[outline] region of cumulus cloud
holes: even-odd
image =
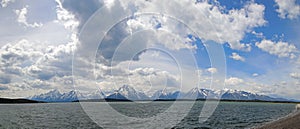
[[[0,83],[6,85],[10,87],[9,89],[15,91],[23,90],[42,89],[50,89],[60,84],[60,82],[65,82],[62,80],[55,82],[55,77],[63,78],[66,76],[71,76],[72,72],[71,68],[72,64],[72,45],[68,44],[64,45],[52,46],[43,46],[42,44],[38,44],[31,41],[25,40],[21,40],[13,45],[9,44],[3,46],[0,50],[0,65],[4,67],[0,67]],[[60,89],[64,89],[66,86],[65,84],[64,87],[60,87]]]
[[[17,21],[21,26],[15,27],[27,30],[22,32],[22,36],[15,38],[9,42],[5,42],[6,44],[0,47],[0,83],[1,87],[9,87],[7,88],[2,88],[5,93],[0,96],[7,95],[6,97],[24,97],[53,89],[58,89],[62,90],[66,89],[73,90],[72,77],[72,56],[78,42],[78,28],[79,22],[74,15],[62,7],[61,3],[56,3],[52,1],[50,7],[53,7],[53,9],[55,16],[45,20],[47,27],[39,23],[29,23],[28,16],[36,19],[35,15],[31,15],[31,9],[35,9],[32,4],[26,5],[20,5],[24,8],[14,10],[11,15],[17,15]],[[44,33],[53,33],[51,29],[57,31],[57,28],[60,28],[59,31],[66,31],[63,36],[66,40],[56,40],[57,36],[50,34],[45,35]],[[45,36],[48,40],[39,40],[42,38],[35,38],[40,36]],[[49,11],[48,9],[43,11]]]
[[[113,90],[123,85],[129,85],[133,87],[138,90],[144,91],[146,93],[150,93],[154,91],[163,89],[167,87],[179,88],[181,80],[180,75],[181,75],[176,63],[166,54],[154,50],[152,51],[146,51],[141,54],[139,60],[133,60],[123,61],[115,65],[106,65],[102,63],[97,63],[95,72],[96,76],[96,80],[99,81],[98,84],[101,88],[101,90],[109,90],[109,89]],[[181,68],[185,71],[186,69]],[[192,78],[194,77],[189,77]],[[184,86],[187,87],[189,86]]]
[[[194,41],[187,36],[193,35],[202,39],[200,40],[212,40],[222,44],[225,43],[229,43],[232,49],[236,49],[250,51],[252,47],[248,44],[240,43],[246,33],[251,32],[252,29],[256,27],[263,26],[266,22],[264,19],[264,12],[265,6],[257,4],[253,2],[248,2],[240,9],[225,10],[216,3],[210,3],[207,1],[196,2],[196,3],[186,0],[181,1],[174,1],[170,2],[164,1],[110,1],[112,2],[109,7],[105,6],[102,8],[107,8],[107,13],[119,13],[128,12],[134,16],[128,18],[126,24],[119,23],[111,29],[117,28],[118,37],[113,37],[108,34],[107,37],[113,43],[111,46],[105,45],[108,49],[106,50],[114,50],[114,46],[118,44],[123,38],[140,30],[152,28],[157,35],[158,39],[162,40],[160,43],[170,48],[178,50],[182,48],[195,49],[196,45],[188,44]],[[173,19],[164,15],[150,16],[137,15],[140,13],[147,12],[156,12],[163,9],[167,15],[175,18]],[[84,39],[80,39],[84,41],[83,46],[92,46],[90,42],[99,42],[100,38],[96,41],[92,41],[93,37],[90,35]],[[76,7],[75,5],[66,3],[62,5],[69,8],[76,16],[80,14],[72,9]],[[186,25],[194,30],[202,30],[197,35],[188,30]],[[91,29],[96,28],[101,28],[94,23],[96,27],[91,27]],[[175,19],[181,20],[184,24],[180,23]],[[84,14],[84,17],[91,14]],[[109,33],[114,33],[112,29]],[[182,8],[179,12],[178,8]],[[189,13],[191,12],[199,12],[197,13]],[[191,8],[186,8],[188,6]]]
[[[244,63],[245,59],[245,58],[241,56],[237,53],[233,52],[235,53],[231,53],[233,54],[229,57],[235,60],[243,61]]]
[[[130,71],[131,78],[131,82],[138,83],[140,83],[141,86],[146,86],[148,85],[144,83],[146,83],[156,89],[166,87],[179,87],[179,77],[177,77],[166,71],[154,69],[155,68],[138,68]],[[136,85],[138,85],[137,83]]]
[[[10,89],[6,86],[1,86],[0,84],[0,91],[3,90],[7,90]]]
[[[192,28],[196,30],[202,30],[199,33],[200,38],[207,40],[213,40],[220,43],[224,43],[228,42],[233,49],[245,50],[249,51],[251,49],[249,45],[241,43],[240,42],[244,37],[245,33],[256,27],[263,26],[266,22],[264,19],[264,5],[260,5],[256,3],[252,2],[247,2],[242,9],[236,9],[228,10],[228,13],[224,13],[224,10],[218,4],[210,3],[207,1],[199,1],[195,3],[187,0],[180,1],[175,1],[171,2],[165,1],[152,1],[148,2],[140,1],[133,2],[121,1],[125,3],[121,4],[127,8],[127,5],[134,5],[129,8],[133,10],[137,10],[137,12],[151,12],[161,10],[165,10],[168,15],[175,16],[184,22]],[[189,13],[191,12],[199,12],[197,13]],[[135,6],[135,9],[131,8]],[[178,10],[179,7],[182,10]],[[185,8],[188,6],[190,8]]]
[[[23,81],[23,85],[24,84],[28,86],[33,89],[51,89],[50,84],[50,82],[45,81],[38,79],[34,79],[32,80],[28,79],[24,79]]]
[[[98,46],[97,60],[100,70],[97,78],[100,84],[110,87],[114,84],[106,80],[115,79],[117,84],[123,85],[126,79],[123,76],[136,78],[137,77],[143,78],[143,76],[135,73],[131,73],[125,70],[126,69],[116,68],[121,64],[132,59],[132,57],[136,57],[133,62],[138,62],[145,50],[139,53],[138,51],[148,47],[158,47],[179,53],[185,50],[192,50],[198,47],[192,43],[195,41],[190,36],[199,38],[204,41],[212,40],[221,44],[225,43],[229,43],[232,49],[236,49],[250,51],[251,46],[240,42],[244,37],[245,34],[250,32],[254,28],[262,26],[267,22],[264,19],[264,6],[253,2],[248,2],[240,9],[224,10],[224,8],[213,2],[204,1],[196,2],[196,3],[189,1],[176,1],[170,2],[153,0],[155,1],[112,1],[103,8],[104,13],[110,14],[104,24],[112,22],[109,19],[112,14],[122,14],[125,12],[132,16],[125,20],[113,25],[113,28],[107,27],[109,30],[99,46],[98,45],[101,38],[95,38],[96,40],[92,40],[94,32],[81,39],[81,46],[85,53],[94,52]],[[138,15],[139,13],[148,12],[157,12],[161,11],[168,15]],[[97,26],[97,22],[93,25],[87,27],[91,30],[95,28],[106,28],[105,25]],[[217,68],[211,68],[206,71],[213,73],[217,73]],[[188,27],[194,30],[200,30],[199,35],[195,35]],[[107,69],[113,69],[114,73],[106,73]],[[144,77],[144,79],[134,79],[137,80],[142,80],[146,86],[147,82]],[[111,60],[115,61],[113,65],[109,65]],[[144,33],[138,35],[138,32],[143,31]],[[177,19],[184,23],[179,24]],[[67,8],[67,3],[62,5]],[[76,11],[71,11],[77,16]],[[131,38],[125,39],[128,35]],[[182,8],[182,10],[178,10],[178,8]],[[199,12],[197,13],[189,13],[191,12]],[[180,57],[183,59],[188,57]],[[146,80],[151,75],[147,76]],[[134,55],[138,53],[138,56]]]
[[[16,0],[2,0],[1,3],[2,8],[3,7],[7,7],[9,3],[12,3]]]
[[[30,67],[29,68],[29,72],[33,75],[34,75],[40,79],[44,80],[48,80],[52,78],[54,76],[61,76],[59,77],[67,76],[71,75],[72,67],[72,56],[73,52],[72,50],[73,46],[72,44],[69,44],[65,45],[60,45],[44,54],[35,64]]]
[[[25,6],[25,7],[19,10],[15,10],[15,12],[17,16],[17,22],[22,24],[26,26],[27,27],[37,28],[42,26],[44,24],[34,22],[34,23],[31,24],[27,22],[27,16],[28,10],[28,6]]]
[[[252,2],[247,2],[239,9],[235,9],[227,10],[217,3],[205,1],[194,2],[186,0],[174,1],[165,1],[153,0],[151,1],[104,1],[104,3],[109,2],[106,6],[107,10],[114,12],[120,7],[119,11],[129,11],[133,16],[126,19],[126,21],[115,26],[109,31],[104,39],[97,58],[97,63],[93,64],[94,59],[76,58],[77,65],[88,64],[77,69],[84,76],[78,77],[75,84],[82,87],[75,87],[81,90],[86,90],[92,87],[104,87],[108,89],[117,89],[113,86],[121,86],[124,84],[129,84],[137,88],[142,88],[147,91],[150,85],[160,88],[165,86],[172,87],[179,87],[181,78],[178,75],[174,64],[170,64],[171,60],[161,56],[161,54],[144,51],[135,56],[135,52],[146,47],[157,47],[169,50],[173,54],[181,59],[180,61],[185,63],[181,67],[183,71],[189,71],[190,66],[188,58],[184,52],[198,48],[193,42],[198,35],[201,40],[213,40],[219,43],[229,43],[232,49],[236,49],[250,51],[251,47],[249,44],[240,43],[246,33],[253,32],[254,28],[262,26],[266,23],[264,16],[265,6]],[[60,24],[66,29],[71,31],[70,40],[59,45],[45,45],[38,43],[32,43],[32,40],[24,40],[16,43],[8,44],[1,48],[0,54],[1,56],[1,72],[8,76],[6,77],[0,76],[0,84],[3,90],[10,90],[10,93],[45,90],[50,89],[62,89],[73,88],[72,69],[72,52],[76,51],[78,46],[83,47],[90,46],[96,50],[98,46],[99,40],[95,42],[86,42],[86,44],[79,44],[78,31],[93,13],[104,4],[97,0],[79,1],[73,2],[73,0],[56,0],[57,5],[56,9],[57,19],[53,24]],[[18,22],[23,25],[33,27],[38,25],[28,23],[27,14],[30,13],[30,8],[27,6],[14,12],[18,15]],[[146,16],[135,15],[141,12],[151,12],[164,10],[164,13],[176,16],[175,20],[164,15]],[[237,85],[244,82],[238,78],[229,78],[226,83],[230,85]],[[107,60],[112,60],[114,54],[120,55],[117,65],[108,65]],[[191,78],[185,81],[183,86],[188,86],[187,81],[192,82],[197,82],[197,79],[188,76],[190,72],[185,72],[184,76]],[[243,61],[245,59],[236,53],[232,53],[231,58]],[[214,74],[219,72],[216,68],[210,68],[202,71]],[[189,25],[190,28],[201,31],[197,36],[187,28],[184,24]],[[198,77],[209,84],[211,78],[202,76]],[[150,30],[147,33],[137,34],[133,37],[134,33],[145,29]],[[92,69],[88,69],[84,66],[94,66],[98,68],[96,72]],[[125,41],[120,44],[127,36],[132,36],[131,41]],[[97,75],[96,84],[94,82],[94,71]],[[83,52],[95,52],[88,49]],[[146,58],[151,54],[153,54],[153,58]],[[129,68],[129,63],[135,64]],[[100,29],[94,26],[91,30],[96,29]],[[185,23],[178,23],[177,19]],[[132,44],[125,44],[131,42]]]
[[[290,19],[297,19],[300,15],[300,5],[296,3],[296,0],[275,0],[276,4],[278,7],[279,8],[275,10],[279,13],[279,17],[283,19],[287,18]]]
[[[129,85],[133,87],[138,90],[142,91],[146,93],[150,93],[154,91],[168,87],[172,87],[179,88],[180,84],[180,82],[179,77],[172,74],[166,71],[153,68],[146,67],[144,68],[138,68],[130,70],[126,69],[123,69],[119,67],[117,71],[116,67],[112,68],[114,69],[112,73],[110,74],[106,74],[102,76],[101,80],[98,84],[101,88],[101,90],[114,90],[123,85]],[[98,73],[102,72],[104,71],[98,71],[100,72]]]
[[[218,72],[217,68],[209,68],[206,70],[212,74],[214,74]]]
[[[295,79],[300,79],[300,73],[290,73],[290,77],[294,78]]]
[[[235,86],[243,83],[244,81],[245,80],[235,77],[231,77],[225,80],[225,82],[226,85],[231,85]]]
[[[34,45],[27,40],[21,40],[16,44],[14,45],[8,44],[2,47],[1,46],[0,59],[0,63],[2,67],[1,68],[2,71],[7,74],[23,75],[24,73],[24,68],[29,65],[33,63],[37,60],[37,58],[41,56],[42,54],[39,47],[38,46],[34,47],[31,46]]]
[[[251,33],[257,37],[258,38],[264,38],[264,34],[261,32],[252,31]]]
[[[59,5],[60,10],[68,11],[69,13],[68,15],[70,15],[70,13],[74,16],[71,17],[75,17],[78,21],[79,22],[75,24],[80,24],[78,25],[79,29],[84,25],[84,24],[99,8],[103,6],[103,1],[95,0],[83,0],[85,1],[77,0],[56,0],[56,1]],[[112,2],[114,1],[110,0],[108,0]],[[63,14],[67,14],[66,12]]]
[[[259,76],[259,74],[257,73],[253,73],[252,76],[255,77]]]
[[[8,76],[10,75],[6,75],[2,73],[3,74],[0,74],[1,75],[0,78],[0,84],[9,84],[11,81],[11,77]]]
[[[135,16],[135,17],[127,21],[126,23],[128,27],[128,33],[131,34],[140,30],[149,30],[149,29],[153,30],[153,34],[149,37],[148,41],[150,41],[150,39],[157,38],[156,42],[163,44],[163,45],[172,50],[176,50],[185,49],[195,50],[197,47],[196,45],[191,43],[191,42],[196,41],[192,38],[188,38],[188,34],[192,34],[191,30],[188,30],[185,25],[173,19],[169,19],[165,16]],[[181,28],[176,28],[176,26],[184,26]],[[147,44],[153,44],[155,43],[151,42]]]
[[[272,42],[274,41],[264,39],[260,42],[256,42],[256,44],[255,45],[262,50],[269,53],[270,54],[275,55],[279,57],[288,57],[292,59],[293,58],[295,58],[295,54],[294,53],[298,51],[295,45],[280,41],[278,42]]]
[[[72,30],[76,30],[79,24],[79,22],[75,17],[75,15],[71,13],[63,7],[63,6],[60,0],[56,0],[57,4],[56,13],[57,11],[57,19],[60,23],[61,21],[65,27],[66,28]]]

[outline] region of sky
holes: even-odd
[[[2,0],[0,7],[0,89],[0,97],[10,97],[14,98],[25,97],[47,92],[56,89],[65,92],[75,89],[82,92],[88,92],[96,90],[109,91],[114,90],[123,85],[131,86],[150,95],[156,90],[165,89],[179,90],[186,92],[194,87],[213,89],[217,90],[224,89],[231,89],[242,90],[274,97],[280,97],[296,99],[300,100],[300,0],[234,0],[230,2],[223,0],[185,0],[171,1],[152,0],[148,1],[140,0],[119,1],[115,0],[47,0],[42,1],[34,0]]]

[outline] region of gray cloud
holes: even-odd
[[[292,72],[294,73],[290,73],[290,77],[295,79],[299,79],[300,81],[300,73]]]
[[[156,47],[165,48],[173,52],[174,56],[179,58],[183,65],[188,65],[181,70],[186,71],[183,75],[189,78],[183,82],[185,86],[190,85],[195,86],[196,79],[192,77],[189,72],[194,70],[189,65],[193,63],[187,56],[185,52],[174,52],[182,49],[193,49],[194,45],[178,42],[186,38],[186,34],[192,34],[182,25],[165,17],[137,17],[130,17],[129,22],[125,21],[114,26],[108,32],[102,42],[97,38],[93,37],[105,32],[96,33],[98,29],[110,29],[110,20],[117,16],[125,11],[129,14],[133,14],[138,11],[144,12],[156,10],[164,10],[169,13],[182,19],[195,30],[201,31],[200,37],[210,40],[216,40],[220,43],[228,42],[232,48],[241,50],[251,48],[245,44],[240,43],[246,34],[255,28],[263,26],[266,22],[263,15],[265,7],[254,2],[249,2],[239,9],[228,10],[224,11],[222,7],[203,1],[196,4],[190,3],[186,1],[174,1],[174,3],[167,1],[120,1],[112,3],[112,7],[108,7],[105,11],[118,12],[117,14],[104,17],[98,17],[98,21],[105,21],[105,24],[97,25],[96,21],[94,26],[88,26],[90,31],[88,35],[79,40],[83,42],[80,44],[76,43],[78,32],[94,12],[103,6],[103,3],[96,0],[62,0],[63,9],[61,11],[61,19],[57,18],[58,10],[55,3],[51,0],[47,2],[54,4],[47,8],[45,12],[39,12],[38,8],[39,2],[25,1],[17,2],[9,5],[6,9],[0,8],[0,17],[7,17],[8,13],[10,17],[0,21],[0,35],[5,37],[3,39],[13,39],[10,46],[7,41],[0,44],[5,43],[0,52],[0,70],[5,76],[0,76],[0,90],[11,90],[11,93],[20,94],[24,95],[22,91],[32,91],[54,89],[73,89],[72,68],[72,55],[75,49],[84,51],[76,54],[95,53],[98,49],[97,58],[96,71],[99,77],[96,81],[100,85],[95,86],[93,75],[94,57],[86,58],[82,56],[75,59],[77,71],[81,76],[77,78],[78,89],[87,89],[101,86],[112,89],[114,85],[120,86],[124,84],[128,84],[128,78],[132,79],[132,85],[139,87],[149,85],[149,77],[153,84],[159,86],[179,86],[179,80],[176,75],[176,65],[170,63],[171,61],[161,58],[155,61],[151,58],[144,62],[140,61],[148,58],[139,56],[148,52],[141,50],[146,47]],[[16,16],[12,10],[21,9],[28,3],[28,23],[42,22],[43,26],[34,30],[31,28],[27,30],[21,26],[16,24]],[[131,36],[135,32],[145,29],[151,29],[155,31],[151,32],[143,33]],[[136,66],[129,69],[126,64],[133,58],[130,63],[136,63]],[[128,35],[132,38],[122,43],[121,43]],[[26,37],[27,41],[18,42],[22,37]],[[202,15],[189,12],[207,12]],[[186,7],[187,4],[191,7],[178,10],[178,8]],[[152,63],[157,69],[151,71]],[[64,29],[67,25],[73,29]],[[160,30],[173,30],[170,32],[165,32]],[[114,65],[110,65],[112,59],[114,59]],[[14,4],[18,4],[17,6],[9,8]],[[44,15],[53,10],[50,15]],[[291,77],[299,77],[296,75],[291,75]],[[210,24],[216,25],[211,28]],[[38,40],[43,42],[32,42]],[[157,41],[159,42],[154,46]],[[100,46],[97,45],[101,42]],[[35,4],[29,4],[31,2]]]
[[[101,1],[97,0],[83,0],[85,1],[79,0],[63,0],[62,3],[63,7],[72,13],[75,14],[76,18],[81,21],[80,22],[79,29],[83,26],[83,24],[87,21],[89,17],[101,7],[103,6],[103,3]]]
[[[0,84],[9,84],[11,82],[11,78],[9,77],[7,76],[9,75],[6,75],[0,74],[1,75],[0,78]]]
[[[115,52],[117,48],[121,43],[124,38],[125,38],[129,35],[127,31],[124,29],[126,25],[127,24],[121,23],[119,24],[118,24],[108,32],[106,36],[103,40],[99,42],[99,46],[97,56],[101,55],[102,56],[106,59],[112,59],[113,55]]]
[[[9,88],[5,86],[1,86],[0,84],[0,91],[3,90],[8,90]]]
[[[1,66],[1,71],[7,74],[23,75],[24,73],[24,68],[31,65],[41,56],[42,56],[42,51],[37,48],[39,47],[33,48],[32,47],[33,44],[26,40],[22,40],[13,45],[8,44],[2,47],[1,46],[0,59],[0,63],[2,67]]]
[[[0,77],[0,84],[7,84],[9,88],[14,91],[24,90],[41,89],[50,89],[56,86],[61,83],[56,82],[53,78],[57,77],[62,78],[65,76],[71,76],[72,72],[72,45],[69,44],[56,46],[43,46],[39,44],[34,43],[27,40],[22,40],[12,45],[8,44],[0,48],[0,62],[2,67],[0,69],[1,76]],[[63,90],[63,82],[61,87]],[[9,90],[4,88],[3,88],[3,90]]]
[[[39,79],[34,79],[36,80],[26,80],[22,81],[25,82],[23,83],[29,86],[30,88],[45,89],[51,89],[49,82],[44,81]]]

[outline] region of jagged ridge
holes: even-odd
[[[249,92],[237,90],[231,90],[227,89],[223,90],[219,90],[213,91],[215,90],[206,89],[194,88],[189,91],[185,93],[179,91],[169,90],[165,89],[156,91],[152,96],[148,96],[144,93],[136,90],[134,88],[127,85],[124,85],[115,91],[106,95],[100,91],[95,92],[90,94],[84,95],[79,92],[71,91],[63,94],[56,90],[51,91],[47,93],[33,96],[28,99],[39,101],[52,102],[67,102],[79,100],[98,99],[104,99],[127,100],[166,100],[171,99],[169,100],[180,99],[212,99],[235,100],[251,100],[272,101],[289,101],[291,100],[280,98],[275,98],[264,95],[261,95]]]

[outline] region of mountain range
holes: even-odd
[[[60,92],[56,89],[49,92],[42,94],[32,96],[27,98],[27,99],[31,100],[47,102],[70,102],[80,100],[97,99],[103,99],[105,95],[104,94],[103,92],[99,91],[99,90],[88,94],[84,94],[79,92],[80,91],[75,91],[73,90],[69,92],[63,93]]]
[[[295,101],[282,98],[275,98],[268,96],[244,91],[227,89],[223,90],[214,90],[206,89],[194,88],[187,92],[186,93],[178,91],[174,91],[165,89],[163,90],[159,90],[155,92],[150,96],[148,96],[144,93],[140,91],[135,90],[134,88],[127,85],[124,85],[118,89],[112,92],[104,93],[100,91],[95,91],[94,93],[84,94],[74,90],[65,93],[61,93],[57,90],[50,91],[50,92],[30,97],[28,99],[37,101],[52,102],[70,102],[80,100],[99,99],[122,100],[169,100],[182,99],[186,100],[203,99],[210,99],[233,100],[242,100],[249,101],[253,100],[266,101]]]

